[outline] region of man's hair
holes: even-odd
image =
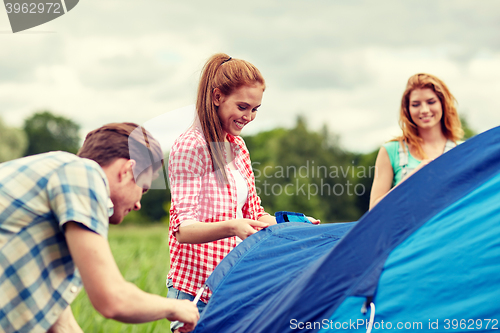
[[[164,165],[163,154],[159,142],[148,132],[142,127],[134,123],[110,123],[88,133],[82,146],[77,155],[83,158],[87,158],[96,161],[102,168],[108,165],[118,158],[132,159],[136,161],[133,171],[136,180],[142,172],[152,166],[154,172]]]

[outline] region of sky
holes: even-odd
[[[70,118],[82,126],[80,135],[109,122],[130,121],[154,127],[153,134],[160,136],[164,150],[168,150],[174,138],[187,128],[193,119],[196,91],[200,73],[205,62],[214,53],[223,52],[233,57],[248,60],[260,69],[266,81],[263,103],[254,121],[242,131],[244,136],[279,127],[292,128],[298,115],[304,116],[310,129],[317,130],[326,124],[331,133],[339,136],[342,148],[355,152],[370,152],[400,133],[398,122],[399,105],[408,77],[419,72],[434,74],[445,82],[458,102],[459,114],[464,115],[473,129],[480,133],[500,124],[500,2],[495,0],[410,0],[349,1],[323,0],[250,1],[158,0],[83,0],[69,12],[55,20],[13,35],[5,9],[0,9],[0,116],[7,125],[21,128],[25,119],[37,111],[46,110]]]

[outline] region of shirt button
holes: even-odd
[[[57,310],[53,310],[53,315],[56,316],[58,315],[58,311]]]
[[[72,286],[70,289],[70,290],[72,293],[76,293],[78,290],[79,289],[75,286]]]

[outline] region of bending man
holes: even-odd
[[[116,123],[106,125],[89,133],[77,156],[66,152],[52,152],[30,156],[0,164],[0,332],[82,332],[73,316],[69,305],[75,298],[83,285],[93,306],[105,317],[128,323],[140,323],[162,319],[179,320],[186,324],[182,331],[192,331],[199,317],[197,308],[188,301],[173,300],[144,292],[123,278],[114,260],[107,240],[108,224],[119,224],[130,211],[140,209],[140,199],[150,186],[153,176],[163,163],[163,154],[157,141],[138,125],[131,123]]]

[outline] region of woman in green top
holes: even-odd
[[[391,189],[431,161],[458,144],[463,136],[463,132],[455,104],[455,99],[445,84],[439,79],[433,75],[419,73],[409,78],[401,103],[399,121],[403,134],[382,146],[376,160],[376,170],[370,197],[370,210],[374,207]]]

